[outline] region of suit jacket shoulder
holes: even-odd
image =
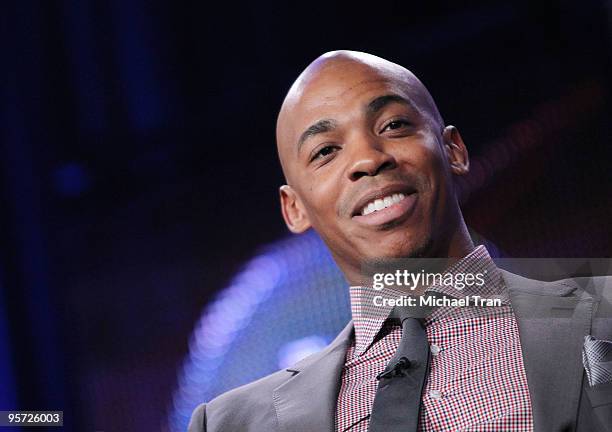
[[[612,276],[578,277],[546,282],[528,278],[502,270],[503,277],[511,293],[516,296],[534,296],[530,301],[530,306],[537,307],[539,297],[553,297],[562,298],[592,301],[593,307],[591,314],[591,335],[599,339],[612,340]],[[522,306],[519,302],[519,313]]]
[[[269,421],[275,419],[272,396],[274,389],[291,377],[291,373],[281,370],[250,383],[231,390],[198,407],[194,412],[188,430],[190,432],[199,432],[207,430],[206,425],[209,425],[208,430],[234,430],[247,431],[252,424],[261,424],[261,421]]]
[[[267,421],[275,418],[272,396],[273,390],[287,380],[292,375],[285,370],[281,370],[255,381],[231,390],[220,395],[209,402],[200,405],[193,413],[188,430],[190,432],[233,430],[248,431],[250,424],[259,423],[257,417],[263,417]]]
[[[308,356],[289,368],[283,369],[257,380],[224,393],[210,401],[197,407],[192,416],[188,432],[203,432],[232,431],[251,432],[274,431],[285,428],[279,425],[278,411],[283,411],[283,394],[279,395],[278,390],[291,380],[302,371],[316,366],[333,351],[344,351],[344,347],[352,331],[352,322],[350,322],[331,344],[321,351]],[[308,405],[308,395],[302,394],[305,399],[297,405]],[[333,387],[335,383],[328,383]]]

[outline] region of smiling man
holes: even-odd
[[[588,291],[582,288],[579,279],[540,283],[497,269],[484,247],[473,245],[459,206],[454,185],[455,178],[469,172],[468,152],[456,127],[445,125],[431,96],[422,83],[405,68],[369,54],[337,50],[319,57],[300,75],[287,94],[278,117],[277,134],[278,152],[287,183],[280,188],[282,214],[289,229],[296,234],[314,228],[325,242],[349,283],[353,319],[329,347],[286,369],[225,394],[195,409],[189,431],[387,431],[588,431],[609,430],[612,420],[612,368],[606,370],[607,352],[612,353],[612,328],[604,286],[608,278],[590,278]],[[437,294],[455,299],[476,298],[495,300],[497,307],[486,313],[443,306],[418,317],[406,315],[406,308],[388,306],[371,311],[373,289],[364,265],[391,259],[442,258],[449,262],[445,275],[473,274],[486,275],[485,283],[468,287],[420,286],[411,293],[419,298]]]
[[[280,159],[288,184],[280,188],[283,215],[291,232],[300,233],[312,226],[328,245],[337,263],[352,284],[360,282],[361,267],[364,260],[388,257],[416,257],[421,256],[464,257],[473,247],[453,190],[453,176],[467,173],[469,165],[466,148],[457,129],[452,126],[444,127],[442,119],[429,93],[420,81],[406,69],[376,57],[364,54],[337,52],[322,56],[306,69],[291,88],[283,104],[277,125],[277,140]]]

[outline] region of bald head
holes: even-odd
[[[325,53],[313,61],[299,76],[293,84],[285,98],[278,116],[276,134],[279,156],[287,181],[290,182],[291,172],[289,161],[299,145],[304,131],[299,130],[303,120],[320,107],[342,98],[345,93],[369,82],[379,81],[385,82],[393,89],[404,96],[409,104],[432,122],[432,127],[440,129],[444,127],[442,118],[430,93],[418,78],[406,68],[379,57],[361,52],[341,50]],[[325,130],[327,126],[323,122],[318,130]]]

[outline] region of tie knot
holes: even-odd
[[[407,319],[411,319],[417,321],[423,325],[426,317],[431,313],[433,309],[432,307],[418,306],[395,306],[391,312],[390,317],[398,319],[402,323],[402,327]]]

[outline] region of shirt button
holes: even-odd
[[[436,356],[440,353],[441,349],[438,345],[434,344],[431,344],[430,348],[432,355]]]
[[[432,390],[429,392],[429,396],[434,400],[441,400],[442,398],[442,392],[439,390]]]

